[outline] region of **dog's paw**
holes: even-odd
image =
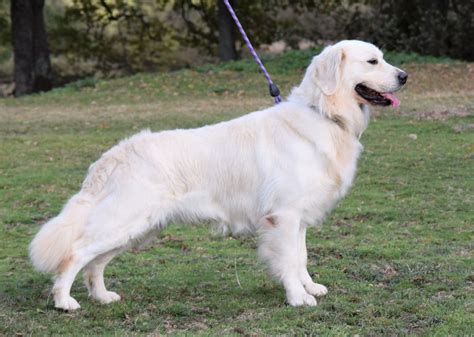
[[[303,293],[295,294],[291,296],[288,296],[287,301],[289,305],[294,306],[301,306],[305,305],[310,306],[316,306],[317,304],[315,297],[305,292]]]
[[[323,296],[327,294],[328,292],[328,290],[324,285],[312,282],[304,285],[305,288],[308,293],[315,296]]]
[[[122,298],[116,293],[111,291],[107,291],[102,293],[94,295],[93,297],[94,299],[103,304],[107,304],[113,302],[118,301]]]
[[[71,296],[67,296],[59,299],[55,301],[55,308],[66,311],[71,311],[79,309],[80,307],[79,303],[72,297]]]

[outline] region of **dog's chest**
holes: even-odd
[[[335,206],[338,201],[346,195],[352,184],[356,173],[357,163],[359,157],[362,150],[362,145],[358,142],[352,142],[341,148],[339,152],[315,157],[313,165],[306,168],[305,178],[302,182],[304,196],[301,200],[301,205],[304,213],[309,222],[320,220]]]
[[[336,184],[336,191],[341,198],[347,193],[353,182],[356,172],[358,159],[363,148],[361,144],[357,141],[354,141],[347,149],[342,151],[336,158],[331,161],[333,162],[332,166],[337,174],[337,176],[332,177]]]

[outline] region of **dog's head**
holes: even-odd
[[[340,91],[346,94],[350,92],[355,100],[361,103],[369,103],[373,105],[387,106],[391,105],[397,107],[400,103],[393,93],[398,90],[406,83],[408,75],[403,71],[387,63],[383,58],[383,53],[376,47],[370,43],[354,40],[346,40],[325,48],[321,53],[313,59],[313,78],[317,85],[325,95],[333,95]]]

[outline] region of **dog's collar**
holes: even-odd
[[[339,115],[335,115],[331,117],[328,117],[329,119],[330,120],[340,127],[343,131],[347,131],[347,129],[345,121],[343,117]]]
[[[347,131],[347,128],[345,120],[342,116],[338,115],[334,115],[330,117],[324,114],[325,117],[330,121],[336,124],[341,130],[346,131]],[[315,105],[309,105],[310,108],[319,114],[320,112]]]

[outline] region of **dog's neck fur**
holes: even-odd
[[[358,138],[362,135],[368,124],[370,112],[368,106],[360,103],[354,100],[343,99],[343,97],[353,97],[353,93],[342,90],[338,90],[336,94],[328,96],[322,92],[311,77],[311,65],[299,86],[294,88],[288,98],[288,101],[302,104],[311,108],[316,112],[324,116],[333,122],[342,130],[348,132]]]

